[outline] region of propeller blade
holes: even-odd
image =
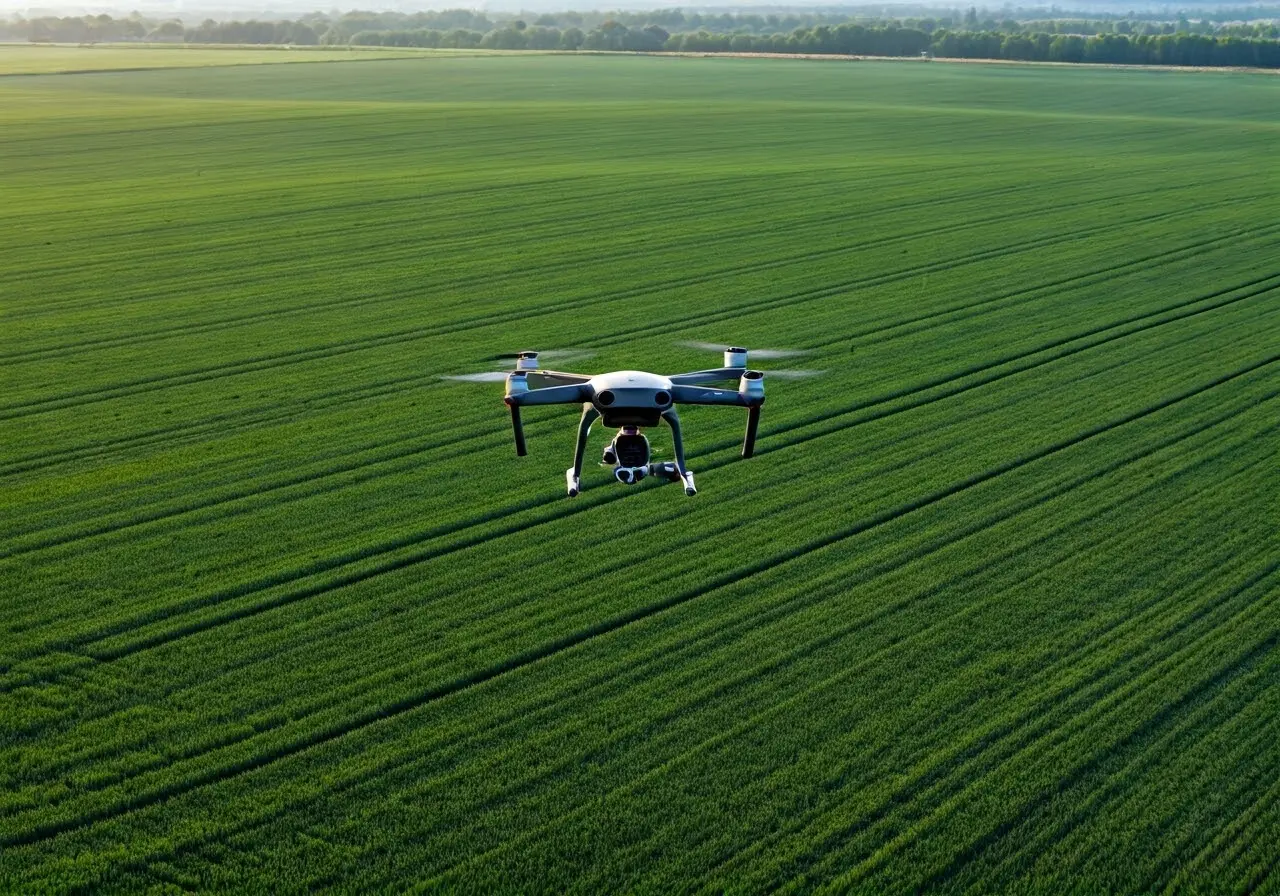
[[[747,347],[748,355],[752,360],[761,359],[767,360],[797,357],[809,354],[808,350],[790,349],[758,349]],[[700,350],[722,352],[732,347],[725,344],[718,344],[696,341],[680,341],[679,345]]]
[[[441,378],[455,381],[480,383],[495,382],[502,382],[507,378],[508,373],[504,371],[488,371],[484,372],[456,375],[442,375]]]
[[[521,355],[531,352],[536,354],[540,362],[549,360],[574,362],[592,357],[594,352],[582,349],[554,349],[545,351],[526,350],[521,352],[503,353],[491,356],[490,360],[497,362],[505,362],[518,359]]]
[[[822,375],[824,371],[812,369],[771,369],[763,371],[767,378],[800,379]]]

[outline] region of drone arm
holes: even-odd
[[[588,375],[551,371],[538,370],[527,372],[526,377],[530,388],[535,390],[552,387],[583,384],[589,381],[592,377]]]
[[[586,399],[586,387],[580,384],[559,386],[530,390],[528,386],[526,373],[517,373],[507,377],[507,389],[504,401],[510,410],[516,450],[518,456],[526,456],[527,450],[520,411],[522,406],[580,402]]]
[[[749,407],[748,400],[739,390],[717,389],[694,385],[677,384],[673,378],[673,386],[671,390],[673,401],[678,404],[715,405],[727,406]]]
[[[675,385],[699,385],[711,383],[737,381],[743,372],[742,368],[719,368],[674,375],[667,378]]]
[[[558,404],[573,404],[590,400],[590,393],[583,383],[532,389],[513,388],[518,380],[509,376],[507,393],[504,399],[508,406],[517,407]]]
[[[763,377],[758,371],[747,371],[742,373],[738,390],[717,389],[685,384],[673,384],[672,395],[675,402],[691,404],[736,406],[748,408],[748,416],[742,449],[742,457],[749,458],[753,455],[760,414],[760,408],[764,401]]]

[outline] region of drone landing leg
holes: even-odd
[[[580,479],[589,433],[594,422],[601,416],[591,403],[584,403],[582,416],[580,421],[573,466],[566,471],[567,492],[570,497],[576,497],[580,491]]]
[[[662,417],[668,424],[672,430],[676,469],[684,485],[686,496],[692,496],[696,495],[693,473],[686,468],[683,448],[681,428],[678,416],[674,408],[662,412]]]

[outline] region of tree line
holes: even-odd
[[[495,21],[483,12],[460,10],[420,13],[351,13],[335,18],[318,13],[293,21],[216,21],[209,19],[189,28],[177,20],[149,21],[135,14],[121,20],[107,15],[0,20],[0,39],[69,42],[164,40],[203,44],[339,45],[518,50],[813,54],[957,58],[1049,62],[1280,68],[1280,40],[1261,35],[1273,24],[1255,23],[1256,31],[1245,31],[1240,23],[1219,26],[1217,32],[1121,19],[1088,21],[1079,28],[1107,25],[1106,31],[1026,30],[1040,22],[984,21],[972,6],[955,21],[950,17],[872,23],[816,21],[784,31],[761,33],[753,29],[785,21],[780,15],[707,15],[670,10],[600,17],[579,13],[542,14],[529,23],[515,17]],[[717,26],[740,22],[741,30],[711,30],[708,21]]]
[[[463,31],[364,31],[352,36],[351,44],[377,46],[554,50],[609,50],[642,52],[757,53],[907,57],[934,56],[950,58],[1077,63],[1280,68],[1280,41],[1256,38],[1224,37],[1187,33],[1126,35],[1122,34],[1093,35],[982,31],[923,30],[896,26],[871,27],[849,24],[798,29],[788,34],[761,35],[701,32],[671,34],[656,24],[634,29],[613,20],[593,30],[509,26],[483,33]]]

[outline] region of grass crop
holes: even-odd
[[[421,51],[393,48],[273,46],[263,47],[233,46],[195,46],[176,44],[153,43],[149,44],[0,44],[0,75],[109,72],[114,71],[241,65],[372,60],[423,55]],[[471,55],[482,55],[480,50]]]
[[[426,55],[310,65],[240,65],[286,52],[129,50],[172,68],[41,76],[34,49],[0,51],[0,92],[0,226],[4,227],[0,422],[0,890],[407,890],[1265,891],[1276,888],[1280,680],[1280,240],[1275,79],[1260,75],[745,59]],[[807,349],[822,378],[770,381],[755,459],[738,460],[741,414],[693,407],[682,415],[698,497],[649,482],[628,490],[589,464],[580,498],[562,496],[576,420],[571,408],[526,411],[530,457],[515,458],[499,386],[448,381],[521,347],[585,349],[582,368],[678,371],[715,363],[682,340]]]

